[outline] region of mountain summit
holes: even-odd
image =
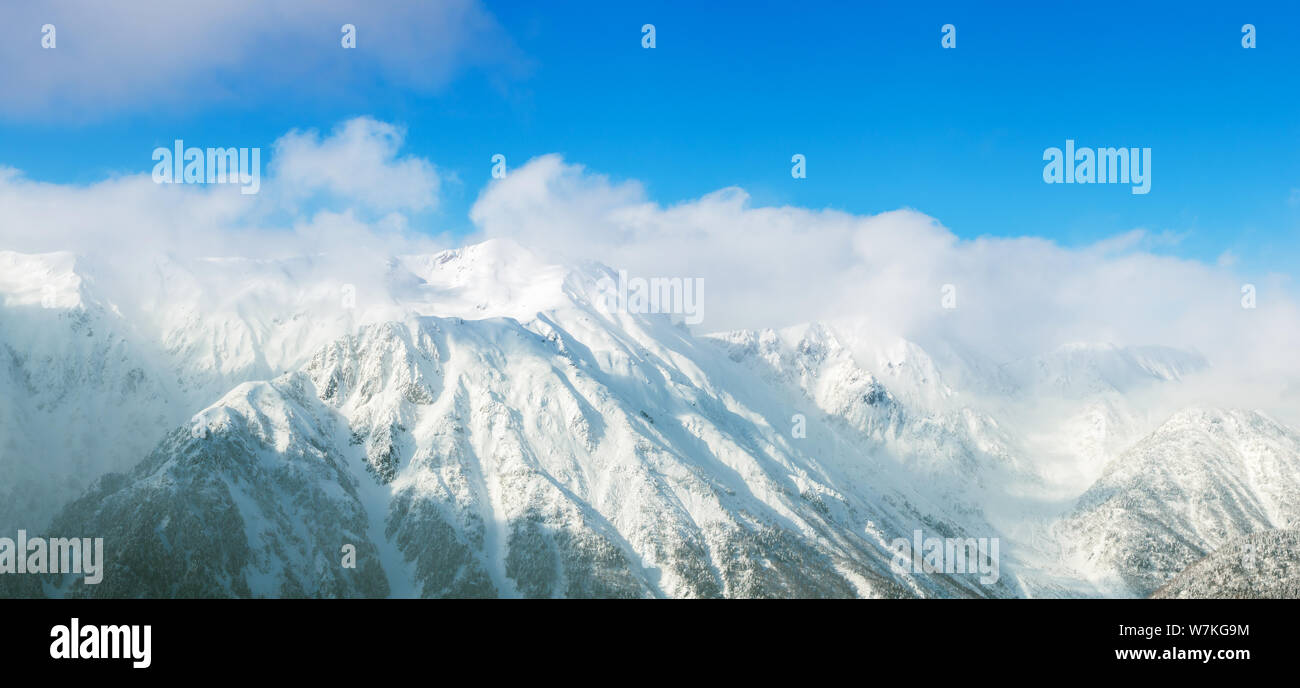
[[[1211,410],[1181,412],[1123,453],[1109,456],[1109,443],[1087,445],[1110,465],[1094,486],[1062,500],[1032,437],[1027,409],[1054,404],[1078,414],[1100,403],[1114,417],[1137,418],[1123,394],[1143,386],[1176,384],[1206,363],[1176,350],[1080,345],[1003,367],[971,359],[950,375],[914,341],[875,347],[859,336],[864,322],[699,335],[667,316],[611,311],[601,293],[609,268],[552,265],[510,241],[493,241],[431,255],[398,256],[339,277],[330,259],[156,261],[148,299],[105,288],[68,255],[0,254],[3,344],[0,468],[9,477],[4,526],[105,537],[104,583],[0,581],[12,594],[89,596],[998,597],[1050,594],[1147,594],[1223,541],[1280,523],[1299,507],[1295,494],[1263,478],[1296,474],[1298,444],[1293,432],[1255,413]],[[980,576],[953,561],[953,552],[976,542],[1001,542],[997,576]],[[1210,501],[1203,517],[1170,506],[1170,494]],[[900,554],[900,543],[938,543],[940,555]],[[33,299],[53,283],[55,299]]]

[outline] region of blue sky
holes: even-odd
[[[469,232],[468,210],[488,180],[493,153],[505,154],[512,168],[539,154],[556,153],[616,180],[639,180],[657,203],[674,204],[728,186],[744,187],[757,205],[787,204],[868,214],[909,206],[936,218],[961,237],[1033,235],[1076,246],[1138,228],[1149,230],[1152,251],[1212,261],[1228,251],[1248,268],[1289,271],[1300,244],[1300,100],[1294,85],[1300,58],[1300,12],[1293,3],[1093,3],[1069,8],[1057,3],[1009,3],[977,8],[969,3],[578,2],[485,4],[501,31],[485,35],[492,58],[467,62],[433,87],[368,67],[364,53],[384,38],[360,21],[355,70],[297,75],[294,88],[260,79],[257,64],[223,74],[224,98],[182,91],[161,99],[132,98],[90,114],[54,109],[0,114],[0,162],[43,181],[89,183],[117,173],[148,172],[152,148],[181,138],[196,145],[268,146],[291,128],[328,130],[349,117],[365,115],[407,126],[406,153],[431,159],[444,176],[441,209],[418,220],[429,231]],[[1042,183],[1042,151],[1068,139],[1084,146],[1150,147],[1154,166],[1151,193],[1137,197],[1122,185],[1049,185]],[[320,20],[321,51],[338,51],[337,19]],[[7,20],[5,40],[36,41],[36,28]],[[69,20],[59,31],[60,51],[91,29]],[[807,155],[808,179],[791,179],[790,156]],[[940,26],[957,26],[957,49],[940,49]],[[1256,24],[1258,48],[1242,49],[1240,26]],[[657,48],[642,49],[640,26],[656,25]],[[117,38],[147,45],[151,34],[142,27]],[[25,62],[30,78],[40,79],[40,62]],[[419,72],[419,50],[405,54]]]

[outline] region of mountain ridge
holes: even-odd
[[[104,321],[120,326],[158,392],[139,398],[78,388],[105,407],[166,409],[123,455],[86,464],[95,484],[67,489],[51,527],[110,534],[118,549],[118,584],[87,591],[50,583],[38,594],[297,596],[919,596],[924,597],[1131,594],[1152,591],[1226,538],[1204,537],[1183,553],[1140,572],[1124,565],[1127,540],[1090,514],[1131,483],[1114,469],[1114,444],[1080,443],[1104,473],[1072,506],[1050,507],[1051,476],[1012,410],[1053,398],[1074,414],[1099,403],[1102,422],[1133,415],[1124,394],[1137,386],[1176,385],[1205,366],[1204,359],[1172,349],[1073,345],[1040,357],[989,389],[1022,390],[990,405],[968,385],[994,367],[980,360],[951,377],[919,344],[898,339],[880,349],[866,344],[853,323],[812,323],[792,328],[696,335],[666,315],[637,315],[603,308],[599,287],[609,268],[551,266],[512,242],[491,242],[426,256],[395,257],[383,263],[379,282],[344,283],[318,272],[316,262],[221,262],[206,281],[225,285],[231,270],[244,271],[248,285],[215,311],[202,310],[204,289],[171,273],[172,289],[190,300],[152,303],[153,321],[128,324],[116,306],[103,308]],[[919,532],[939,538],[1003,539],[1000,582],[984,586],[961,574],[893,570],[891,544]],[[0,309],[0,333],[21,342],[25,329],[52,332],[19,314],[71,318],[94,307],[93,291],[71,308],[34,309],[27,299]],[[172,562],[162,578],[146,576],[179,542],[194,551],[226,552],[202,572]],[[1230,493],[1241,502],[1288,502],[1257,479]],[[1258,423],[1226,440],[1245,446],[1290,430]],[[202,508],[223,516],[201,526],[178,485],[208,497]],[[356,546],[361,569],[334,570],[343,545]],[[1278,439],[1282,456],[1269,464],[1275,472],[1293,464],[1297,445]],[[1178,530],[1179,513],[1156,509],[1142,518]],[[1234,532],[1274,525],[1271,519],[1232,521]],[[1209,479],[1178,489],[1219,496]],[[3,415],[0,422],[22,428],[26,407]],[[163,344],[152,349],[141,329],[158,332]],[[1158,429],[1133,446],[1167,441]],[[10,449],[2,465],[22,465]],[[1236,475],[1230,466],[1205,475]]]

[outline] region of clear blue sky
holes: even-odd
[[[0,119],[0,161],[47,182],[92,182],[113,173],[149,171],[151,149],[177,138],[264,147],[291,128],[328,128],[361,113],[408,126],[407,152],[428,158],[460,181],[446,186],[441,211],[423,220],[431,231],[468,231],[467,211],[489,176],[491,155],[502,152],[513,166],[551,151],[614,178],[641,180],[654,200],[668,204],[734,185],[747,189],[757,204],[786,204],[872,213],[907,206],[932,215],[962,237],[1035,235],[1075,246],[1139,227],[1180,238],[1153,250],[1206,260],[1232,250],[1249,267],[1291,271],[1300,229],[1300,6],[1293,2],[1143,3],[980,2],[490,2],[486,6],[517,46],[525,66],[502,74],[469,68],[436,92],[420,94],[373,80],[339,98],[300,97],[292,91],[248,94],[239,104],[127,108],[92,120]],[[1070,138],[1082,145],[1151,147],[1154,179],[1148,196],[1131,195],[1126,186],[1043,184],[1042,151]],[[796,152],[808,156],[808,179],[791,179],[789,159]],[[940,49],[940,26],[957,25],[957,50]],[[1242,49],[1240,26],[1256,24],[1258,48]],[[657,26],[657,48],[641,48],[643,23]],[[361,29],[359,50],[375,38]]]

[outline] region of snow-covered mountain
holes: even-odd
[[[74,256],[0,253],[0,342],[6,346],[0,372],[0,477],[10,489],[0,526],[104,536],[109,559],[104,582],[94,587],[61,580],[0,579],[0,592],[23,595],[700,597],[711,596],[984,596],[1148,594],[1228,539],[1284,524],[1295,512],[1300,449],[1295,433],[1255,412],[1187,410],[1163,423],[1131,396],[1134,390],[1176,384],[1209,364],[1175,349],[1077,345],[1007,364],[941,344],[935,359],[918,342],[869,336],[871,323],[845,322],[701,335],[665,316],[610,312],[600,297],[606,267],[551,265],[510,241],[491,241],[433,255],[401,256],[344,271],[324,257],[277,260],[156,258],[136,279],[150,285],[144,298],[103,287]],[[900,564],[895,548],[918,537],[1001,541],[997,575],[990,583],[969,572]],[[340,565],[347,547],[355,548],[355,569]],[[1180,498],[1200,500],[1196,511],[1178,508]]]
[[[1197,354],[1163,346],[1120,347],[1112,344],[1067,344],[1046,354],[1013,362],[1004,366],[1003,372],[1021,393],[1047,392],[1068,398],[1083,398],[1104,393],[1121,393],[1150,384],[1154,381],[1174,382],[1206,367],[1206,360]]]
[[[155,444],[164,430],[183,421],[186,413],[156,364],[158,360],[111,304],[97,298],[93,278],[71,253],[28,255],[0,251],[0,515],[0,525],[7,533],[21,527],[40,529],[63,503],[80,493],[92,479],[108,470],[125,470],[140,460]]]
[[[1221,545],[1211,554],[1189,566],[1153,594],[1157,598],[1255,598],[1294,599],[1300,596],[1300,528],[1262,531],[1239,537]]]
[[[319,349],[365,324],[397,320],[423,312],[476,312],[487,303],[508,304],[525,289],[509,292],[498,279],[456,291],[456,298],[479,299],[470,304],[448,304],[449,285],[462,278],[445,270],[427,281],[411,270],[427,270],[429,257],[396,258],[352,273],[318,257],[283,260],[217,259],[181,261],[166,255],[141,257],[145,269],[104,282],[96,279],[94,264],[68,253],[30,255],[0,251],[0,462],[0,530],[43,529],[55,511],[105,471],[125,471],[141,460],[172,429],[240,383],[268,379],[300,367]],[[512,265],[523,279],[539,277],[533,265]],[[480,262],[504,268],[506,263],[494,259]],[[473,247],[481,257],[493,247]],[[523,252],[510,252],[521,260],[531,257]]]
[[[1080,497],[1074,510],[1061,526],[1072,542],[1071,556],[1083,567],[1099,570],[1100,586],[1119,594],[1149,595],[1191,564],[1239,537],[1300,523],[1300,435],[1259,412],[1192,408],[1179,412],[1109,465],[1102,477]]]

